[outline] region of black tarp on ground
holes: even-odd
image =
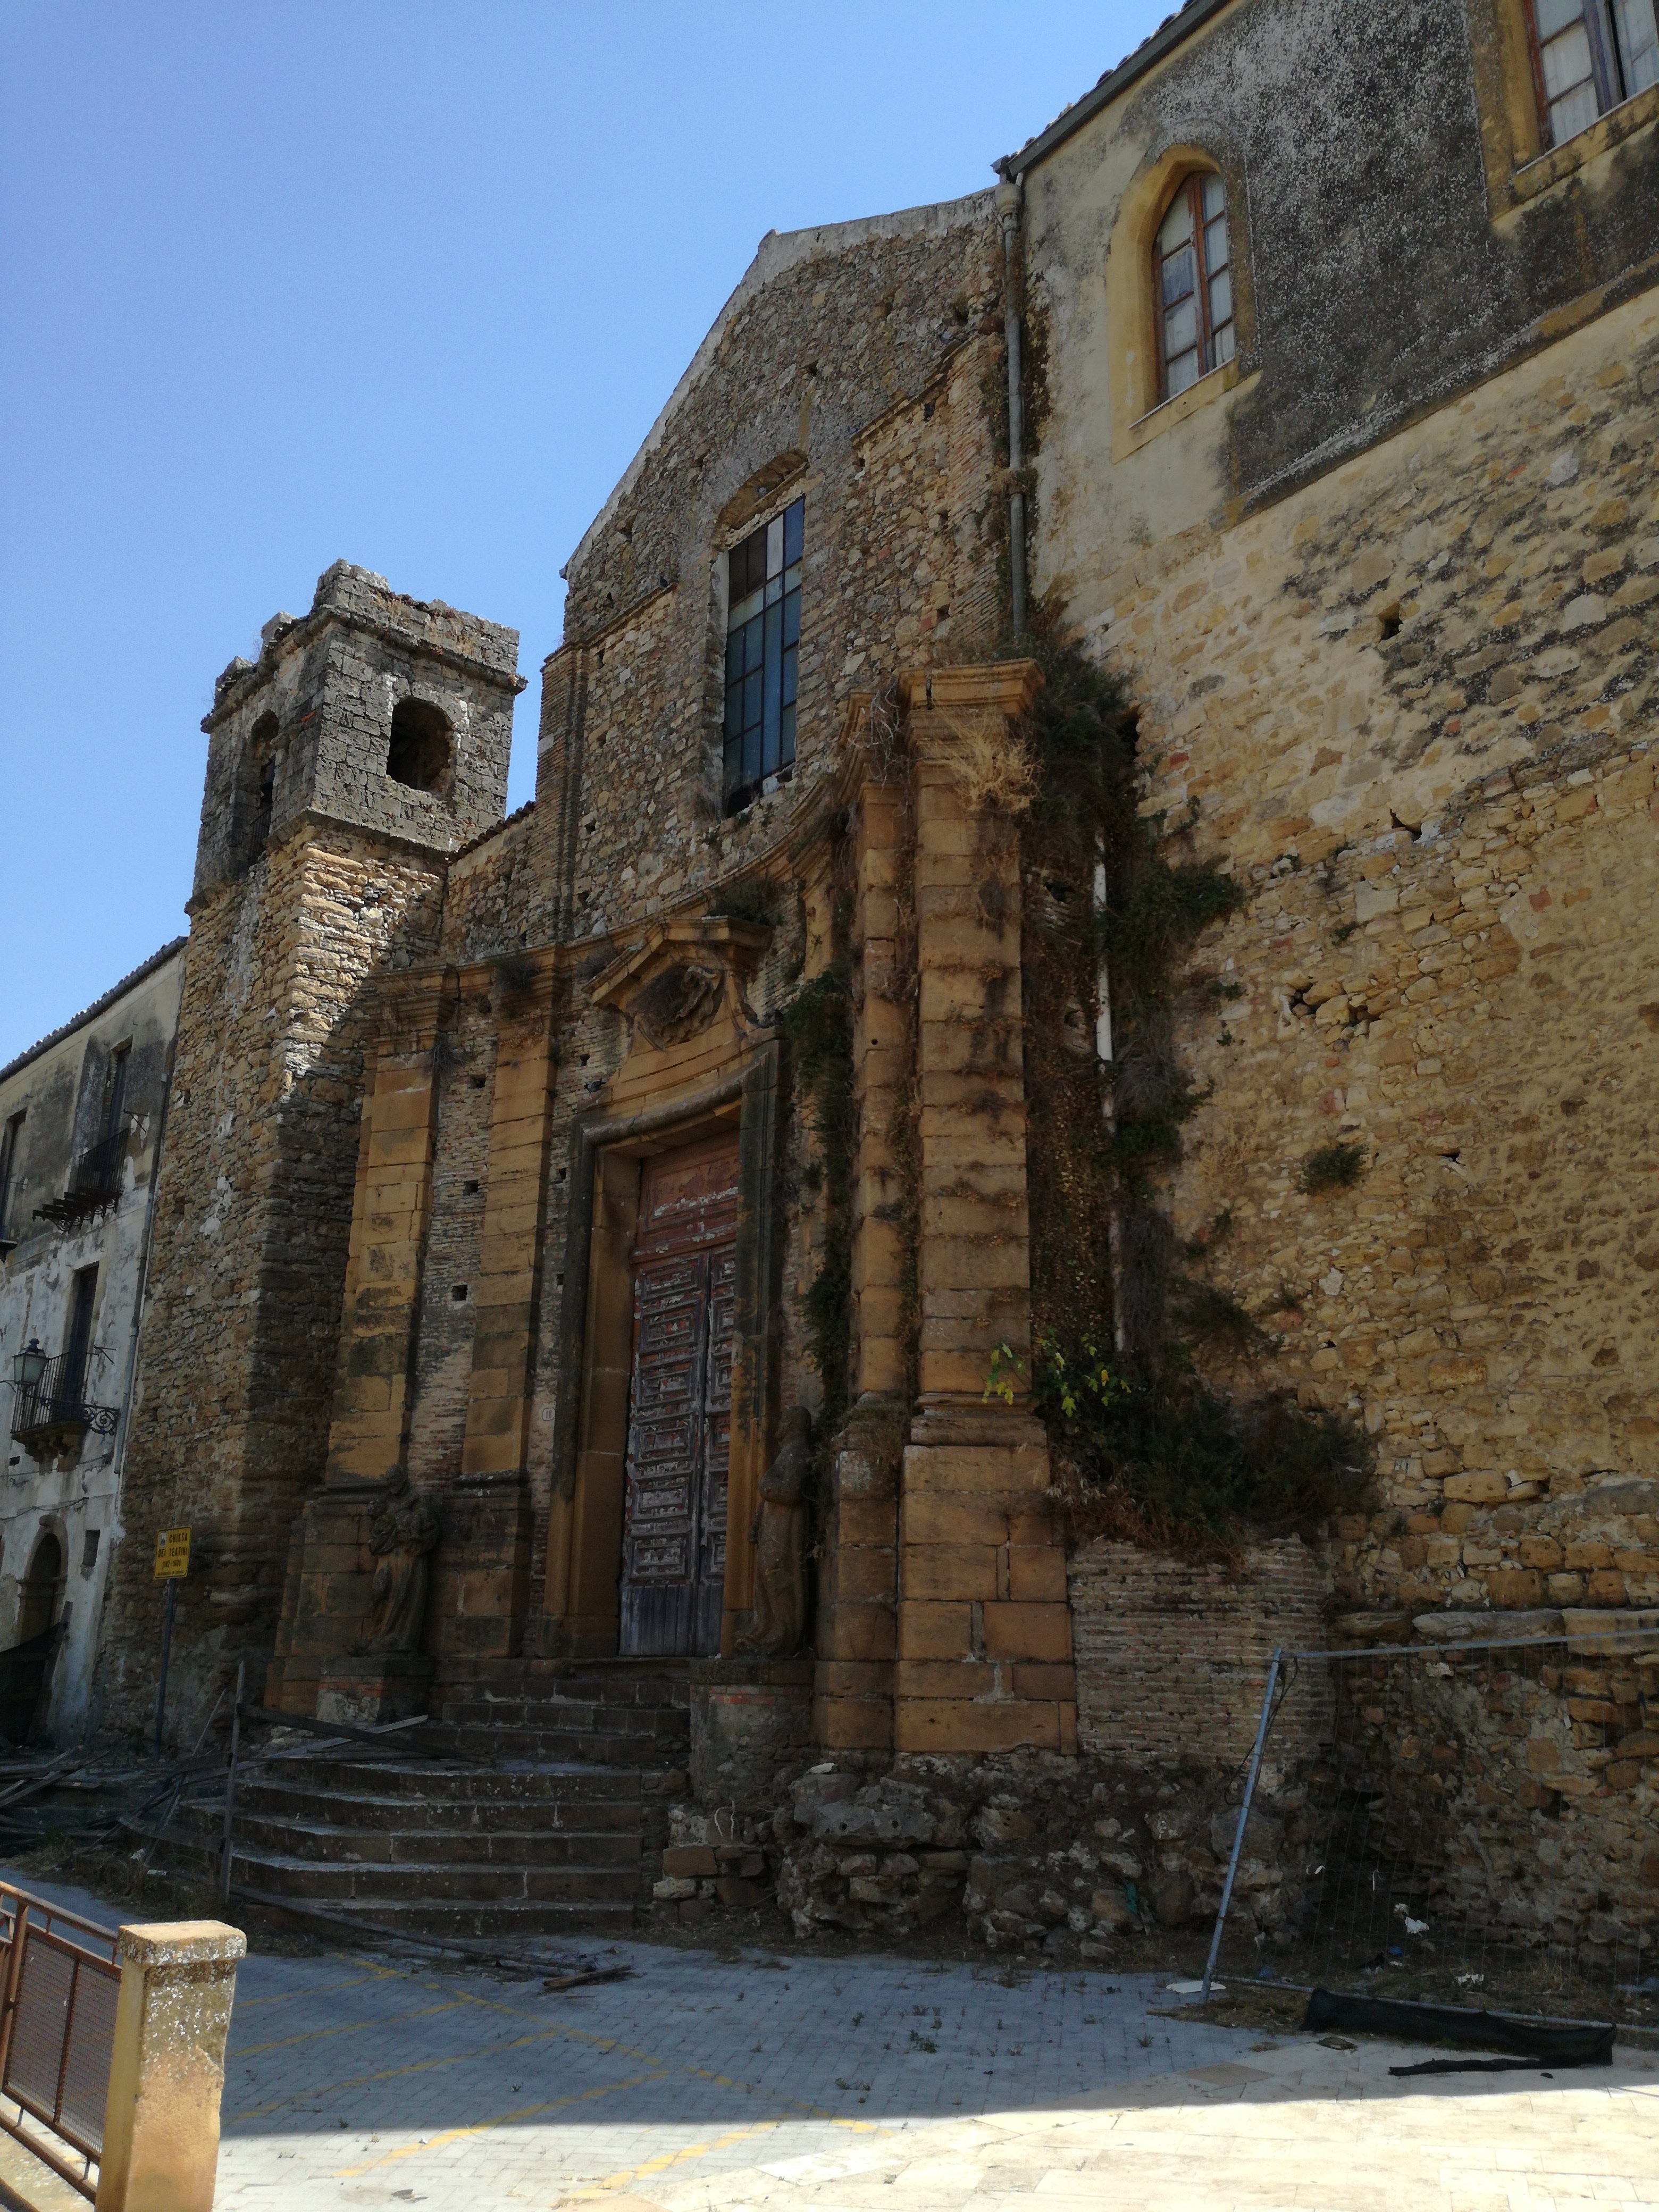
[[[1512,2053],[1540,2064],[1564,2068],[1612,2064],[1614,2033],[1612,2025],[1553,2026],[1496,2013],[1481,2013],[1409,2001],[1347,1996],[1316,1989],[1310,1995],[1303,2030],[1365,2031],[1407,2041],[1443,2044]]]

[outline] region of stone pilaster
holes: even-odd
[[[364,1103],[326,1474],[330,1482],[380,1478],[402,1461],[407,1443],[412,1390],[411,1343],[418,1310],[422,1267],[432,1203],[436,1095],[434,1048],[457,987],[453,969],[412,970],[384,987],[380,1052]]]
[[[292,1539],[276,1650],[266,1678],[265,1701],[295,1713],[314,1711],[325,1663],[348,1654],[361,1629],[368,1593],[368,1528],[386,1476],[406,1455],[414,1384],[413,1347],[433,1192],[437,1086],[434,1050],[454,1000],[455,971],[433,967],[398,975],[382,987],[380,1047],[364,1100],[331,1425],[324,1483],[307,1500]]]
[[[857,1152],[852,1200],[851,1285],[856,1318],[850,1385],[854,1410],[834,1464],[833,1526],[822,1560],[817,1631],[815,1735],[829,1748],[886,1749],[892,1743],[892,1667],[896,1650],[897,1552],[896,1455],[910,1355],[904,1281],[907,1257],[901,1219],[902,1171],[894,1141],[910,1073],[913,981],[908,975],[901,908],[909,823],[909,793],[904,780],[866,782],[852,826],[852,969],[862,983],[854,1009],[853,1046]]]
[[[1019,1747],[1075,1748],[1075,1696],[1063,1547],[1043,1506],[1050,1476],[1046,1438],[1025,1409],[985,1403],[985,1385],[995,1347],[1030,1350],[1029,1247],[1021,1017],[1021,888],[1017,823],[982,794],[998,748],[1012,744],[1041,678],[1033,663],[1021,662],[921,672],[903,681],[915,765],[920,1173],[920,1389],[900,1485],[899,1650],[895,1674],[895,1747],[903,1751],[981,1752]]]

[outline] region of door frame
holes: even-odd
[[[617,1653],[629,1386],[632,1365],[633,1285],[630,1259],[637,1223],[641,1161],[738,1126],[738,1186],[726,1556],[720,1650],[731,1653],[738,1621],[752,1603],[753,1556],[748,1532],[760,1475],[769,1460],[775,1421],[778,1346],[767,1322],[776,1300],[780,1221],[774,1182],[780,1130],[781,1050],[775,1031],[759,1039],[740,1068],[708,1086],[619,1117],[598,1111],[572,1126],[568,1154],[569,1191],[559,1334],[559,1373],[580,1381],[558,1393],[544,1601],[554,1651],[579,1658]]]

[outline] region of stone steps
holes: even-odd
[[[449,1671],[449,1688],[422,1735],[425,1758],[325,1756],[253,1769],[238,1780],[232,1881],[247,1890],[425,1934],[483,1936],[628,1930],[658,1861],[663,1778],[685,1765],[689,1747],[689,1667],[659,1660],[593,1662],[463,1662]],[[205,1808],[181,1812],[169,1842],[180,1853],[216,1866],[221,1814]]]
[[[489,1936],[594,1929],[617,1934],[631,1928],[641,1880],[642,1829],[641,1778],[635,1767],[459,1764],[428,1760],[352,1760],[337,1757],[253,1771],[240,1779],[234,1828],[233,1882],[264,1895],[338,1911],[415,1932]],[[212,1806],[183,1810],[168,1840],[174,1852],[216,1865],[222,1814]]]

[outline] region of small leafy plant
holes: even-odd
[[[1356,1185],[1362,1178],[1367,1166],[1367,1152],[1364,1144],[1339,1142],[1316,1149],[1304,1161],[1298,1181],[1298,1187],[1304,1194],[1314,1194],[1326,1190]]]

